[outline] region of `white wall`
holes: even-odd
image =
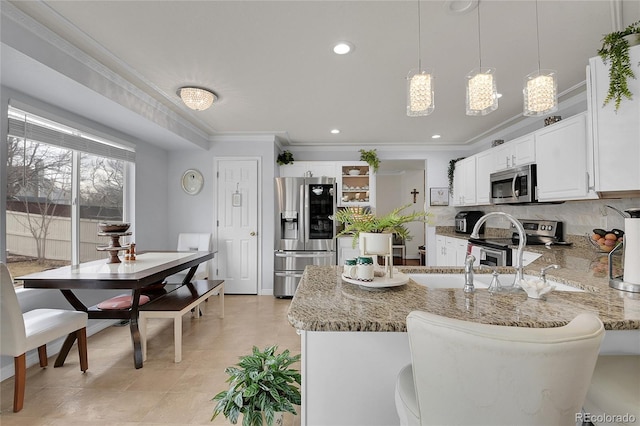
[[[258,230],[260,261],[260,275],[259,294],[273,294],[273,268],[275,204],[274,199],[275,195],[274,180],[276,172],[276,153],[274,137],[244,138],[212,142],[210,151],[183,151],[170,153],[168,182],[169,204],[168,210],[169,216],[168,237],[175,246],[179,232],[211,232],[215,234],[214,224],[216,219],[214,192],[215,188],[213,170],[215,159],[223,157],[260,157],[261,179],[262,214],[259,220]],[[203,174],[205,183],[201,192],[195,196],[186,195],[180,188],[180,178],[187,168],[198,168]],[[213,267],[216,263],[214,258]]]

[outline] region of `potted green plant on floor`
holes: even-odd
[[[392,233],[405,240],[410,240],[411,236],[406,224],[412,222],[426,222],[428,218],[428,213],[423,211],[416,211],[406,214],[402,212],[412,204],[407,204],[394,210],[386,215],[379,216],[369,213],[362,213],[357,209],[348,208],[339,210],[334,216],[334,220],[344,224],[344,228],[336,237],[347,235],[353,235],[353,246],[354,248],[363,234],[383,234]]]
[[[281,354],[276,354],[277,344],[266,348],[261,352],[255,345],[251,354],[240,357],[240,361],[234,366],[228,367],[224,371],[230,376],[227,380],[230,384],[229,388],[217,394],[212,400],[217,401],[211,421],[221,413],[233,424],[237,423],[240,414],[243,415],[242,426],[261,426],[265,424],[269,426],[282,424],[282,413],[287,412],[297,415],[294,405],[301,405],[301,396],[298,385],[302,382],[300,372],[289,367],[300,360],[300,355],[291,356],[289,350],[284,350]]]
[[[640,39],[640,21],[637,21],[621,31],[616,31],[605,35],[602,41],[602,45],[598,52],[604,63],[609,65],[609,89],[606,97],[604,101],[604,105],[613,100],[615,103],[615,111],[619,109],[622,98],[632,99],[632,94],[628,87],[628,79],[636,79],[633,69],[634,64],[630,64],[629,49],[630,45],[637,44]]]

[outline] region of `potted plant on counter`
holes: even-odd
[[[229,389],[218,393],[212,400],[217,401],[211,421],[221,413],[233,424],[237,423],[240,414],[243,414],[242,426],[282,425],[282,416],[285,411],[297,415],[294,405],[301,405],[301,395],[299,389],[295,384],[301,385],[301,376],[298,371],[289,367],[300,360],[300,355],[291,356],[288,349],[276,355],[277,345],[265,348],[262,352],[255,345],[251,354],[240,357],[240,361],[234,366],[225,368],[225,372],[230,376],[227,380],[230,384]]]
[[[334,216],[334,220],[344,224],[344,228],[336,237],[353,234],[353,247],[355,248],[363,234],[385,234],[392,233],[405,240],[410,240],[411,236],[406,224],[412,222],[426,222],[428,218],[428,212],[421,211],[405,214],[401,213],[412,204],[407,204],[394,210],[386,215],[380,216],[370,213],[361,213],[360,209],[356,208],[348,208],[339,210]]]
[[[598,52],[604,63],[609,65],[609,89],[606,97],[604,101],[604,105],[613,100],[615,103],[615,111],[619,109],[622,98],[632,99],[632,94],[628,87],[627,80],[636,78],[632,67],[637,65],[630,63],[629,46],[640,43],[640,21],[637,21],[621,31],[616,31],[605,35],[602,41],[602,45]]]

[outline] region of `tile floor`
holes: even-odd
[[[63,368],[53,368],[54,357],[49,358],[49,367],[42,369],[36,365],[27,370],[25,405],[20,413],[12,413],[13,378],[2,381],[0,389],[0,422],[3,426],[24,425],[83,425],[87,424],[116,426],[153,425],[223,425],[231,423],[221,416],[210,422],[214,404],[211,399],[218,392],[227,388],[225,368],[236,363],[239,356],[250,353],[253,345],[263,348],[276,343],[280,350],[288,349],[294,354],[300,353],[300,338],[285,317],[291,299],[277,299],[271,296],[252,296],[226,295],[225,300],[225,319],[218,318],[216,295],[206,305],[203,318],[183,320],[183,362],[174,363],[172,320],[157,319],[149,320],[148,358],[141,370],[133,367],[132,350],[128,326],[113,326],[88,338],[89,370],[84,374],[80,371],[76,347],[72,349]],[[299,426],[300,417],[286,414],[285,426]]]

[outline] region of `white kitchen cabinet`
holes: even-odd
[[[310,172],[312,177],[319,177],[323,176],[332,177],[337,177],[339,170],[335,162],[325,161],[294,161],[292,164],[280,165],[280,177],[304,177]]]
[[[505,143],[492,149],[494,153],[495,163],[495,171],[503,170],[528,164],[536,163],[536,158],[535,139],[533,134],[529,134]]]
[[[490,205],[490,174],[495,171],[495,163],[493,153],[491,150],[486,150],[476,155],[476,205]]]
[[[436,266],[459,267],[463,267],[465,261],[468,241],[466,238],[446,237],[448,236],[436,235]],[[480,259],[478,247],[474,247],[475,253],[472,249],[472,253],[476,258],[473,266],[478,266]]]
[[[599,57],[591,58],[587,70],[588,110],[591,115],[594,149],[595,181],[595,190],[599,192],[609,192],[636,191],[640,190],[640,65],[640,46],[630,47],[630,63],[637,79],[628,79],[628,86],[633,95],[633,100],[622,98],[619,110],[615,112],[615,100],[603,106],[609,86],[608,68]]]
[[[453,205],[457,206],[476,205],[476,156],[471,156],[456,162],[454,172]]]
[[[357,243],[355,247],[353,247],[353,236],[345,236],[337,238],[337,265],[341,266],[345,264],[345,259],[353,259],[359,257],[359,247]]]
[[[587,113],[585,112],[545,127],[535,133],[537,165],[537,193],[539,201],[558,201],[597,198],[595,192],[589,190],[589,180],[593,173],[588,160],[587,152],[590,145],[587,135]]]
[[[360,161],[361,162],[338,163],[337,192],[337,205],[340,207],[360,207],[369,206],[373,209],[375,209],[376,188],[375,183],[375,173],[370,172],[370,167],[366,162]]]

